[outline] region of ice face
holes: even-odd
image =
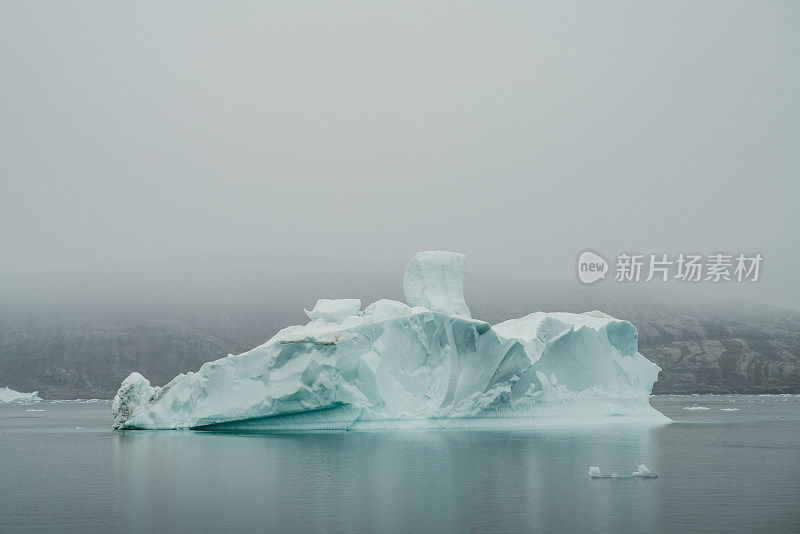
[[[220,430],[273,429],[374,428],[409,426],[515,426],[543,423],[620,421],[623,414],[630,421],[663,422],[666,418],[649,406],[648,397],[660,369],[637,352],[637,333],[631,324],[595,311],[586,314],[536,313],[491,327],[488,323],[471,319],[463,299],[464,257],[455,253],[419,253],[410,264],[403,282],[408,304],[382,299],[359,311],[360,302],[354,299],[320,300],[308,316],[312,319],[307,325],[286,327],[264,344],[248,352],[204,364],[197,372],[180,375],[162,388],[154,388],[136,372],[124,381],[114,401],[115,427],[152,429],[209,428]]]
[[[117,427],[121,426],[123,422],[131,417],[137,412],[143,410],[156,397],[156,389],[150,386],[150,382],[137,372],[133,372],[123,381],[114,399],[112,408],[114,416],[114,426]]]
[[[531,365],[519,343],[497,336],[485,323],[460,319],[429,311],[410,314],[410,307],[405,315],[382,319],[379,315],[364,315],[362,324],[344,328],[333,323],[284,330],[265,344],[239,356],[232,356],[203,365],[198,372],[176,381],[159,399],[131,417],[122,416],[126,428],[191,428],[210,424],[341,406],[357,407],[353,415],[365,421],[476,415],[503,394],[509,394],[517,380],[513,373]],[[127,378],[118,395],[120,406],[134,410],[155,393],[139,375]]]
[[[403,288],[406,301],[412,307],[417,306],[456,317],[471,318],[470,312],[466,304],[463,293],[463,288],[466,271],[466,256],[456,253],[441,251],[418,252],[408,265],[406,269],[403,281]]]
[[[524,317],[495,325],[494,330],[502,336],[519,341],[538,370],[546,377],[553,376],[558,377],[557,384],[572,392],[580,392],[596,386],[648,395],[661,369],[637,352],[638,335],[632,324],[597,312],[591,312],[583,314],[537,312]]]

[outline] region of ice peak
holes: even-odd
[[[315,320],[321,319],[326,321],[335,322],[340,322],[346,318],[354,315],[358,313],[361,307],[361,301],[358,299],[318,299],[312,311],[304,310],[310,319]]]
[[[426,251],[417,253],[407,266],[403,280],[403,288],[406,301],[410,306],[421,306],[433,311],[464,318],[472,318],[464,298],[463,291],[466,269],[466,256],[462,254],[444,251]]]

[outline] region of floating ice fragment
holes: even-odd
[[[625,476],[622,476],[615,472],[607,475],[603,475],[598,467],[594,466],[590,466],[589,471],[589,478],[625,478]]]
[[[738,408],[721,408],[720,411],[731,412],[736,411],[740,411],[740,409]]]
[[[637,470],[632,473],[632,477],[649,478],[657,478],[658,476],[649,470],[646,465],[642,464],[637,464]]]
[[[621,475],[615,472],[607,475],[603,475],[598,467],[594,466],[590,466],[589,471],[589,478],[596,478],[618,479],[627,478],[658,478],[658,475],[653,473],[643,464],[636,464],[638,469],[630,475]]]
[[[707,407],[694,405],[692,406],[683,407],[684,410],[709,410],[709,408]]]

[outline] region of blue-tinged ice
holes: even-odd
[[[163,387],[154,387],[137,372],[126,378],[114,400],[114,427],[124,429],[160,429],[261,430],[437,427],[498,427],[609,422],[664,422],[669,420],[649,405],[648,397],[660,369],[637,352],[637,332],[631,324],[594,311],[581,314],[539,312],[493,326],[471,317],[462,293],[467,261],[463,255],[440,251],[418,253],[408,266],[403,284],[407,303],[381,299],[362,310],[358,299],[319,300],[309,313],[309,324],[285,328],[264,344],[245,353],[206,363],[195,373],[181,374]]]
[[[410,306],[417,306],[426,308],[432,311],[469,319],[471,315],[464,298],[463,287],[466,270],[466,256],[456,253],[441,251],[418,252],[406,268],[403,280],[403,288],[406,301]]]

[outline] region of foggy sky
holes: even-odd
[[[567,5],[524,2],[385,3],[381,2],[3,2],[0,10],[0,274],[6,278],[102,264],[184,262],[188,271],[196,258],[216,254],[236,262],[274,264],[303,253],[355,263],[369,259],[403,265],[416,250],[445,249],[467,253],[471,270],[574,278],[576,254],[589,247],[612,259],[618,252],[665,253],[761,252],[765,259],[760,283],[725,285],[725,295],[800,309],[798,200],[800,196],[800,9],[796,2],[571,2]]]

